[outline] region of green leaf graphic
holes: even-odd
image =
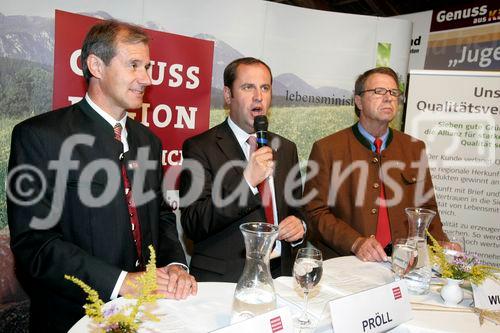
[[[378,43],[377,52],[377,56],[376,67],[389,67],[390,65],[391,45],[391,43],[386,43],[380,42]]]

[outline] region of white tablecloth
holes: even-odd
[[[327,301],[392,282],[394,277],[389,264],[373,263],[362,262],[353,256],[348,256],[327,260],[323,263],[324,267],[322,280],[316,289],[310,294],[309,309],[312,315],[319,323],[315,332],[321,333],[332,332],[331,321]],[[472,302],[472,293],[465,290],[464,300],[455,308],[445,307],[439,293],[441,286],[433,285],[428,295],[411,297],[413,311],[413,319],[391,330],[392,333],[445,333],[500,332],[500,328],[489,321],[480,326],[478,316],[470,311],[468,307]],[[302,294],[291,277],[281,277],[275,280],[275,289],[282,299],[282,302],[289,302],[291,307],[301,302]],[[423,310],[432,306],[433,310]],[[365,300],[369,301],[376,302],[376,300]]]
[[[144,324],[140,332],[209,332],[230,324],[232,302],[235,284],[231,283],[221,283],[205,282],[199,284],[198,295],[181,301],[169,300],[159,300],[157,308],[152,312],[160,318],[160,322],[151,322]],[[333,332],[327,302],[333,299],[392,282],[393,276],[387,264],[361,262],[355,257],[342,257],[325,261],[323,277],[317,288],[310,293],[309,310],[317,325],[316,330],[302,331],[300,332]],[[483,326],[479,326],[478,316],[468,311],[466,305],[471,303],[471,294],[467,291],[464,300],[456,309],[444,307],[437,291],[439,287],[434,286],[430,294],[426,296],[412,297],[413,319],[392,330],[393,333],[441,333],[500,332],[500,327],[487,321]],[[275,288],[278,295],[278,306],[289,306],[294,314],[298,314],[302,305],[302,293],[291,277],[281,277],[275,280]],[[84,333],[91,332],[92,324],[88,318],[84,317],[72,327],[69,333]],[[422,310],[423,306],[416,303],[435,304],[435,311]],[[131,301],[120,298],[106,304],[123,304]]]
[[[167,299],[158,300],[156,309],[151,312],[160,318],[160,322],[149,322],[141,326],[140,333],[150,332],[175,333],[187,332],[185,333],[206,332],[215,330],[229,325],[232,307],[232,300],[236,284],[230,283],[203,282],[198,284],[198,295],[179,301]],[[92,332],[92,324],[89,318],[85,316],[73,326],[69,333],[83,333]],[[107,303],[106,307],[112,304],[121,305],[131,301],[120,297],[119,298],[115,300]]]

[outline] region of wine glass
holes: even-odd
[[[401,239],[397,239],[393,242],[392,263],[392,269],[395,274],[395,281],[398,281],[404,278],[404,277],[410,270],[416,266],[418,258],[417,254],[416,243],[414,239],[399,238]]]
[[[318,284],[321,278],[323,269],[322,268],[322,255],[320,250],[310,247],[299,249],[295,261],[293,271],[294,276],[298,284],[302,288],[304,295],[304,306],[302,314],[295,320],[296,327],[307,328],[311,326],[311,321],[307,313],[308,299],[309,292]]]

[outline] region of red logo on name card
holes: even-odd
[[[280,315],[279,317],[270,318],[270,323],[272,331],[272,333],[278,332],[283,330],[283,326]]]
[[[402,294],[400,288],[401,287],[396,287],[392,289],[393,295],[395,300],[397,300],[401,298],[402,298]]]

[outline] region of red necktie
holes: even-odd
[[[379,202],[380,200],[378,219],[376,233],[376,238],[379,242],[384,249],[391,241],[391,236],[390,227],[387,208],[385,201],[385,194],[384,187],[382,179],[380,179],[380,187]],[[380,138],[376,138],[374,142],[376,149],[376,153],[380,154],[381,151],[382,141]]]
[[[269,223],[274,224],[273,204],[272,199],[272,195],[269,183],[269,179],[267,178],[263,181],[257,185],[258,190],[261,196],[263,206],[265,211],[266,221]],[[257,150],[257,144],[255,136],[249,136],[247,141],[250,146],[250,155]]]
[[[136,206],[132,195],[132,191],[130,182],[127,175],[125,166],[123,161],[121,161],[121,170],[125,191],[126,200],[129,214],[130,218],[131,228],[137,252],[138,257],[138,261],[135,266],[142,266],[141,253],[141,233],[139,220],[138,218]],[[115,139],[121,142],[121,137],[122,127],[120,123],[117,123],[114,127],[114,134]]]

